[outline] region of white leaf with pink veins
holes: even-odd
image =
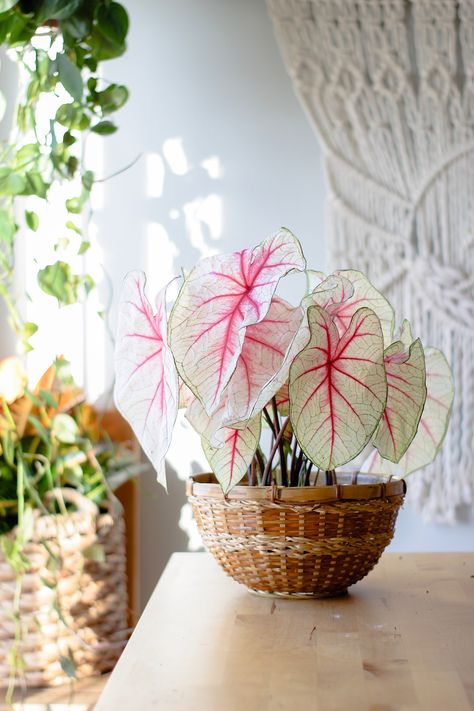
[[[362,273],[356,270],[338,270],[319,283],[302,303],[307,306],[313,304],[325,309],[332,317],[340,335],[346,331],[355,312],[364,307],[370,308],[379,317],[386,347],[392,343],[392,338],[394,322],[394,314],[393,309],[387,300],[369,281]]]
[[[203,449],[211,467],[225,494],[242,479],[251,463],[259,442],[261,430],[261,415],[259,414],[248,422],[245,428],[241,429],[224,428],[223,432],[224,442],[220,448],[214,448],[203,438],[202,443]]]
[[[308,308],[308,320],[311,337],[310,341],[294,360],[290,369],[289,390],[291,422],[300,447],[316,466],[327,471],[347,463],[363,450],[373,434],[383,413],[387,395],[387,386],[383,362],[383,338],[379,320],[375,313],[367,308],[360,308],[352,317],[349,327],[341,338],[329,313],[317,305]]]
[[[280,279],[293,270],[303,271],[305,263],[299,242],[288,230],[283,229],[274,236],[254,249],[248,249],[229,255],[221,255],[203,259],[191,272],[184,283],[172,312],[170,322],[170,342],[180,375],[201,402],[210,416],[218,408],[224,391],[235,369],[243,346],[246,328],[263,320],[267,313],[274,293]]]
[[[376,289],[362,272],[350,269],[336,271],[333,275],[341,277],[352,285],[352,293],[348,298],[342,299],[340,304],[329,305],[328,310],[335,322],[341,335],[347,329],[355,312],[361,308],[369,308],[378,315],[381,325],[385,347],[393,342],[394,314],[392,306],[382,293]]]
[[[295,308],[279,297],[274,297],[267,314],[263,320],[247,328],[241,353],[238,359],[235,371],[232,375],[225,392],[226,400],[226,408],[224,423],[228,426],[239,426],[261,410],[287,380],[291,361],[291,351],[298,331],[301,325],[302,313],[299,307]]]
[[[451,370],[443,354],[439,350],[432,348],[426,348],[424,352],[426,372],[426,399],[416,435],[405,453],[398,463],[394,463],[382,458],[377,450],[373,451],[361,467],[361,472],[392,475],[400,478],[428,465],[435,459],[440,449],[448,427],[454,395],[454,389]]]
[[[384,357],[384,362],[388,388],[387,401],[383,415],[372,441],[374,445],[383,457],[393,462],[399,462],[416,435],[426,398],[426,379],[424,354],[421,342],[418,338],[408,347],[398,340],[385,350]]]
[[[166,487],[165,456],[170,444],[178,407],[178,378],[174,361],[167,339],[166,296],[166,286],[156,296],[156,313],[152,308],[145,294],[146,278],[144,272],[131,272],[125,279],[120,305],[115,356],[116,381],[114,394],[116,406],[132,427],[144,451],[156,470],[158,481]]]
[[[288,378],[289,369],[294,356],[303,346],[297,335],[301,326],[302,311],[299,307],[295,308],[279,297],[274,296],[268,313],[262,321],[247,328],[242,351],[238,359],[236,368],[222,396],[218,407],[209,417],[197,397],[188,407],[186,416],[194,428],[214,447],[219,448],[224,444],[223,428],[227,427],[241,429],[245,428],[249,419],[262,410],[267,403],[278,391]]]

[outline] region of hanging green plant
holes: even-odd
[[[20,218],[20,207],[24,197],[33,195],[47,202],[52,188],[55,184],[70,185],[71,191],[64,202],[70,218],[65,223],[70,239],[58,238],[57,244],[73,258],[86,252],[90,245],[83,235],[78,220],[87,203],[96,178],[84,164],[81,138],[91,132],[103,136],[113,134],[118,129],[112,117],[128,100],[129,92],[125,86],[108,82],[101,77],[101,62],[121,56],[125,50],[129,23],[127,12],[121,4],[107,0],[64,0],[22,1],[0,0],[0,43],[12,49],[20,69],[21,87],[12,137],[0,145],[0,293],[7,305],[10,323],[21,339],[25,350],[31,350],[29,340],[37,329],[35,324],[23,320],[18,310],[13,277],[15,241],[21,227],[36,232],[41,225],[37,212],[27,209]],[[88,274],[77,274],[65,260],[59,260],[38,270],[38,282],[43,291],[56,298],[60,305],[68,305],[86,297],[95,284]],[[40,126],[38,120],[38,108],[45,95],[51,95],[57,104],[48,117],[46,131],[44,117]],[[0,93],[0,120],[5,111],[6,101]]]

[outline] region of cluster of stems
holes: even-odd
[[[263,409],[263,415],[271,431],[270,455],[266,459],[259,444],[248,471],[248,485],[268,486],[272,484],[283,486],[308,486],[317,484],[320,470],[313,471],[314,464],[306,455],[301,448],[291,428],[289,417],[282,418],[278,410],[275,396],[269,405]],[[325,472],[325,483],[330,485],[336,483],[336,476],[334,470]]]

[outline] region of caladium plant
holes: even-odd
[[[444,356],[434,348],[424,349],[405,320],[398,336],[394,337],[394,312],[389,302],[362,273],[352,269],[336,271],[329,276],[307,269],[300,243],[289,230],[283,229],[253,249],[202,259],[184,279],[173,307],[167,310],[165,284],[152,307],[145,293],[145,274],[136,271],[127,275],[120,304],[116,356],[115,400],[118,408],[129,422],[157,472],[159,481],[166,485],[164,465],[179,407],[202,438],[203,450],[225,494],[245,477],[248,485],[308,486],[317,482],[320,471],[325,473],[325,482],[334,483],[336,470],[367,451],[362,471],[402,477],[434,460],[448,427],[453,397],[452,375]],[[292,272],[306,273],[308,288],[292,305],[276,293],[279,282]]]

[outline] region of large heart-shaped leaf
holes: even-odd
[[[274,297],[267,314],[263,320],[247,328],[243,345],[235,370],[230,379],[225,392],[227,400],[226,405],[225,424],[232,426],[246,421],[261,410],[287,380],[292,358],[291,353],[295,338],[301,324],[301,308],[295,308],[279,297]]]
[[[170,324],[170,336],[172,348],[180,375],[211,415],[218,406],[224,390],[235,368],[243,345],[246,327],[261,321],[266,315],[279,279],[290,271],[304,269],[305,261],[298,240],[287,230],[281,230],[277,235],[253,249],[248,249],[229,255],[215,256],[202,260],[191,272],[185,281],[172,312]]]
[[[369,308],[377,314],[381,324],[385,345],[391,344],[393,339],[394,313],[392,306],[384,296],[370,282],[359,270],[337,270],[332,276],[341,277],[352,285],[352,294],[346,290],[344,296],[339,303],[334,302],[326,307],[333,318],[340,334],[346,330],[355,312],[359,309],[365,307]],[[324,282],[317,288],[322,290]]]
[[[396,464],[382,458],[376,449],[361,467],[362,472],[392,475],[399,477],[403,477],[431,463],[436,457],[440,449],[448,427],[454,395],[454,389],[451,370],[444,356],[439,350],[432,348],[425,348],[426,383],[427,395],[417,432],[414,438],[403,457]]]
[[[375,430],[385,408],[387,393],[387,386],[383,361],[383,337],[379,319],[374,312],[367,308],[361,308],[353,316],[346,332],[341,338],[333,321],[328,312],[317,306],[311,306],[308,310],[308,320],[311,336],[309,343],[296,357],[290,370],[289,388],[291,421],[300,446],[315,465],[324,470],[330,470],[351,460],[365,447]]]
[[[384,359],[388,390],[386,406],[383,415],[372,442],[383,458],[397,463],[405,453],[416,434],[426,398],[426,382],[424,352],[421,342],[418,338],[408,349],[401,341],[397,341],[385,350]]]
[[[262,321],[247,328],[243,347],[234,372],[222,395],[218,408],[209,416],[200,401],[193,396],[187,404],[186,417],[196,431],[214,447],[221,447],[224,443],[224,428],[244,428],[251,417],[262,409],[287,379],[292,358],[290,352],[297,331],[301,323],[301,309],[293,307],[278,297],[274,297],[267,315]]]
[[[157,294],[155,314],[145,295],[146,276],[141,272],[132,272],[125,279],[120,305],[115,358],[116,379],[115,390],[115,401],[118,409],[131,425],[144,451],[157,471],[158,481],[166,487],[165,456],[170,444],[178,407],[178,378],[172,354],[167,341],[166,287]]]
[[[225,428],[224,433],[224,444],[219,448],[213,448],[203,437],[202,442],[203,449],[211,467],[225,493],[240,482],[251,463],[259,443],[261,428],[261,416],[260,414],[250,420],[244,429],[233,429]]]

